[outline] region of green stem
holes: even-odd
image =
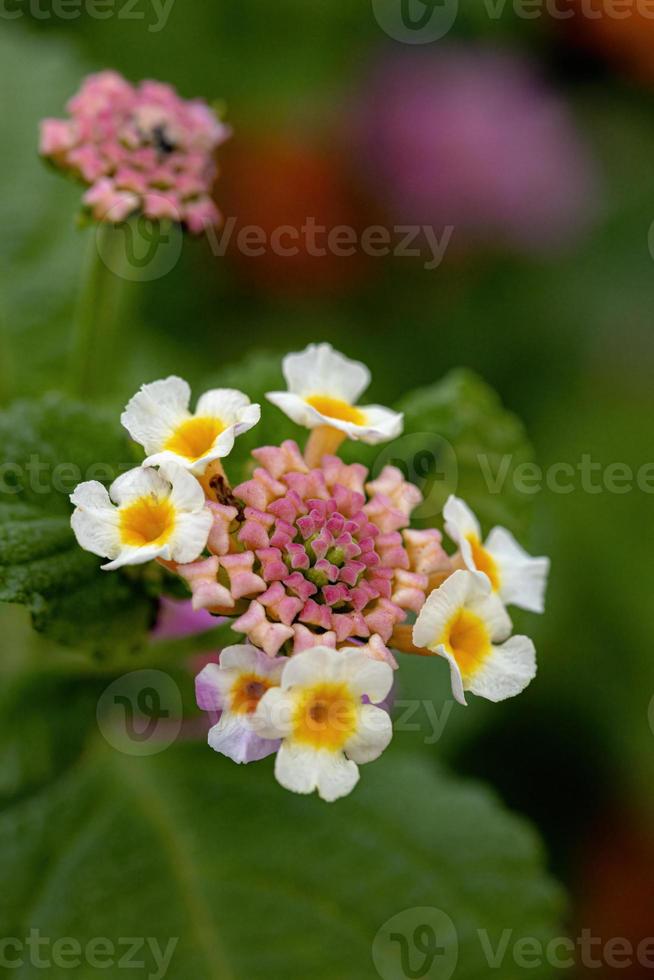
[[[83,398],[106,392],[105,380],[111,376],[109,366],[115,353],[117,329],[121,318],[122,303],[126,280],[123,270],[125,265],[125,245],[122,230],[107,223],[93,227],[89,245],[84,276],[75,315],[73,342],[71,356],[69,385],[72,395]]]

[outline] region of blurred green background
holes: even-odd
[[[342,258],[214,256],[204,241],[185,241],[181,258],[163,278],[127,286],[129,318],[91,400],[116,414],[139,384],[175,371],[195,386],[264,349],[280,355],[322,339],[372,367],[375,399],[386,404],[464,364],[497,389],[505,406],[523,419],[539,465],[572,464],[571,493],[544,486],[530,494],[534,516],[524,545],[553,559],[547,615],[523,618],[539,652],[539,678],[517,702],[496,706],[477,703],[452,715],[436,745],[420,745],[400,772],[407,795],[423,784],[413,765],[440,766],[486,781],[512,810],[529,818],[544,839],[549,867],[571,895],[562,934],[626,938],[635,944],[650,934],[654,920],[652,767],[654,706],[652,568],[652,489],[604,483],[609,466],[624,463],[635,474],[652,461],[654,260],[648,243],[654,215],[654,92],[643,57],[643,33],[654,43],[654,20],[593,22],[519,18],[509,4],[497,19],[474,0],[462,4],[448,37],[426,45],[403,45],[383,32],[369,3],[303,3],[299,0],[174,3],[164,28],[144,1],[135,9],[143,18],[65,19],[44,0],[39,7],[7,3],[0,30],[0,97],[3,103],[2,200],[2,381],[6,401],[61,388],[77,287],[91,231],[74,228],[79,189],[45,168],[36,156],[38,119],[64,114],[64,104],[86,72],[112,66],[133,80],[149,77],[170,81],[185,95],[223,101],[235,137],[221,155],[224,173],[215,197],[225,214],[269,229],[315,216],[329,226],[404,223],[397,188],[406,161],[399,152],[390,173],[375,165],[374,138],[385,126],[383,97],[374,103],[382,118],[362,118],[367,97],[389,66],[407,73],[407,113],[416,112],[415,126],[458,127],[446,114],[449,96],[437,85],[420,93],[428,108],[415,106],[410,61],[437,66],[447,57],[462,60],[450,78],[454,91],[471,65],[464,53],[502,50],[541,80],[533,93],[515,91],[530,75],[503,82],[489,111],[496,139],[437,149],[426,181],[438,184],[449,167],[473,205],[465,227],[442,200],[425,191],[424,224],[455,225],[451,244],[440,267],[426,271],[423,258]],[[140,881],[157,874],[157,853],[144,829],[93,807],[108,790],[101,766],[80,790],[56,803],[64,850],[43,832],[28,861],[43,871],[51,902],[74,909],[57,935],[104,935],[102,919],[85,921],[85,904],[126,903],[121,925],[163,918],[166,936],[185,928],[178,901],[207,956],[187,959],[172,977],[295,977],[311,963],[316,977],[375,977],[368,953],[375,919],[356,943],[339,919],[380,888],[366,836],[381,822],[393,773],[361,774],[382,794],[352,818],[359,828],[318,912],[333,946],[311,940],[316,923],[303,907],[303,889],[319,890],[321,877],[289,870],[283,915],[276,907],[267,853],[282,847],[273,834],[265,847],[252,811],[261,806],[272,825],[294,820],[301,858],[308,867],[347,821],[310,805],[265,801],[241,772],[216,765],[215,796],[194,807],[186,777],[197,756],[176,760],[175,821],[204,824],[202,843],[187,837],[167,894],[148,891],[148,907],[129,914]],[[488,223],[474,227],[474,202],[501,198],[498,173],[515,182],[534,165],[524,141],[511,142],[512,127],[529,116],[550,97],[565,116],[566,136],[547,126],[531,149],[552,171],[534,190],[567,212],[571,156],[589,196],[587,215],[570,221],[557,242],[538,232],[544,210],[522,215],[529,234],[506,241],[501,224],[516,225],[510,194]],[[17,753],[36,754],[46,728],[58,733],[54,768],[65,769],[80,751],[71,727],[50,714],[53,702],[87,723],[100,690],[49,678],[50,691],[25,690],[31,718],[17,750],[14,729],[25,709],[7,708],[3,725],[4,796],[11,810]],[[257,910],[259,937],[233,926],[224,963],[186,857],[208,846],[207,863],[228,858],[231,837],[255,854],[260,873],[253,885],[220,894],[226,907]],[[0,619],[6,689],[14,690],[17,663],[47,656],[47,641],[32,638],[23,610],[4,606]],[[389,834],[385,860],[410,882],[389,912],[426,903],[415,883],[428,860],[397,848]],[[446,678],[424,663],[410,663],[404,680],[406,696],[448,698]],[[91,871],[65,879],[64,867],[87,848],[91,869],[98,849],[108,849],[117,879],[100,887]],[[21,853],[37,814],[38,791],[2,840],[12,854]],[[579,963],[573,975],[646,977],[645,967],[588,969]],[[162,810],[153,817],[164,851],[172,845],[172,817]],[[112,772],[112,799],[140,774]],[[380,155],[407,137],[401,127],[384,135]],[[576,469],[586,456],[596,464],[590,488]],[[261,960],[239,959],[238,944],[260,946]],[[482,153],[483,166],[468,167],[465,149]],[[404,830],[410,842],[413,802],[407,801]],[[454,976],[486,977],[483,964]],[[28,900],[17,918],[29,932]],[[133,840],[123,869],[123,843],[132,832]],[[523,975],[515,964],[502,977]]]

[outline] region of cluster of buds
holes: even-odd
[[[204,100],[183,100],[170,85],[147,80],[134,87],[115,71],[105,71],[88,77],[67,106],[70,119],[45,119],[41,125],[40,153],[59,169],[82,181],[88,187],[82,202],[96,220],[120,223],[134,213],[141,213],[154,221],[166,219],[184,224],[193,233],[200,233],[220,221],[220,216],[211,196],[217,173],[215,152],[231,133]]]
[[[228,648],[196,678],[198,706],[216,716],[209,737],[210,746],[237,762],[252,762],[275,752],[277,778],[287,788],[333,800],[351,791],[358,778],[358,764],[378,758],[393,736],[387,705],[399,653],[443,657],[450,665],[454,697],[465,705],[465,691],[496,701],[519,694],[535,675],[535,651],[529,638],[514,636],[505,603],[542,611],[548,561],[529,557],[506,530],[496,528],[484,543],[477,519],[462,501],[450,497],[444,510],[445,530],[458,547],[453,555],[443,549],[441,531],[411,529],[411,517],[423,495],[396,467],[386,466],[372,479],[364,465],[344,463],[336,453],[345,438],[376,444],[402,433],[403,416],[380,406],[360,406],[357,401],[371,379],[367,369],[322,344],[283,359],[288,391],[269,393],[268,399],[312,432],[302,453],[295,440],[254,450],[252,478],[232,486],[222,465],[237,437],[257,424],[261,409],[240,392],[225,388],[205,393],[191,413],[189,385],[175,377],[145,385],[129,402],[121,421],[146,453],[143,466],[120,476],[108,490],[97,482],[82,483],[71,497],[76,509],[71,522],[81,546],[109,559],[106,569],[156,560],[187,583],[194,609],[227,617],[244,642]]]

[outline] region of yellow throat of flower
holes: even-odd
[[[340,751],[355,732],[357,725],[359,704],[346,683],[333,683],[323,682],[304,691],[296,706],[293,718],[293,738],[298,742],[318,750]]]
[[[322,415],[326,417],[359,425],[365,425],[367,420],[364,412],[355,406],[351,405],[346,401],[324,395],[313,395],[305,399],[308,403]]]
[[[487,627],[481,618],[469,610],[461,608],[450,620],[438,642],[446,647],[449,653],[454,657],[464,679],[472,677],[482,665],[491,650],[491,641]]]
[[[494,591],[498,591],[500,587],[500,574],[498,566],[495,560],[481,543],[476,535],[469,535],[467,539],[471,547],[473,561],[477,570],[487,575]]]
[[[162,545],[167,541],[175,527],[176,510],[168,499],[158,499],[150,494],[121,509],[119,527],[122,543],[127,546],[142,547],[152,544]]]
[[[193,417],[183,422],[168,439],[163,448],[191,461],[199,460],[211,450],[217,438],[224,430],[225,426],[220,419],[211,417]]]

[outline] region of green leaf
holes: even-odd
[[[29,35],[14,24],[0,36],[0,88],[7,103],[17,109],[7,114],[3,125],[3,152],[0,159],[0,184],[7,190],[0,201],[0,218],[3,228],[12,230],[0,239],[0,265],[3,275],[0,315],[9,336],[11,364],[1,366],[15,393],[41,391],[62,365],[62,337],[68,336],[70,318],[84,244],[74,224],[82,189],[44,165],[38,155],[39,123],[45,116],[64,116],[66,101],[74,94],[86,69],[73,47],[48,31],[48,38]]]
[[[521,422],[503,406],[496,392],[471,371],[459,370],[447,375],[442,381],[407,394],[396,407],[405,413],[405,435],[378,453],[374,468],[378,469],[388,458],[397,457],[408,475],[423,491],[425,502],[415,513],[415,523],[424,526],[439,525],[443,505],[451,492],[463,497],[478,516],[487,532],[495,523],[507,527],[519,534],[523,534],[528,522],[531,498],[519,490],[514,478],[517,467],[533,460],[532,450]]]
[[[185,745],[156,756],[136,758],[100,749],[48,791],[8,809],[0,818],[0,872],[13,885],[0,896],[0,928],[5,936],[28,936],[30,927],[49,937],[74,936],[83,946],[99,935],[117,944],[125,936],[153,937],[165,951],[170,940],[178,940],[166,975],[169,980],[256,980],[260,978],[366,980],[378,977],[371,956],[380,957],[398,980],[397,945],[384,946],[377,934],[390,919],[409,908],[407,940],[421,924],[424,907],[442,910],[455,929],[440,937],[449,963],[458,938],[457,980],[477,980],[490,970],[478,930],[485,930],[494,949],[508,928],[514,941],[528,936],[545,943],[559,933],[563,896],[544,871],[542,850],[529,827],[507,813],[488,791],[432,770],[424,763],[398,754],[365,768],[354,795],[334,805],[286,793],[274,782],[270,762],[239,768],[202,746]],[[107,976],[142,977],[142,968],[114,968]],[[47,975],[55,980],[70,973],[53,962]],[[550,977],[549,966],[528,970],[531,977]],[[519,975],[509,950],[504,964],[513,977]],[[37,976],[27,966],[21,976]],[[141,951],[154,964],[149,947]]]
[[[132,449],[112,416],[53,394],[37,400],[18,402],[0,415],[1,470],[3,498],[0,508],[0,601],[22,603],[30,609],[36,629],[67,645],[90,647],[98,655],[116,654],[120,648],[139,649],[152,618],[151,600],[147,595],[145,576],[139,573],[107,575],[100,570],[100,560],[79,548],[70,527],[71,506],[67,496],[81,480],[101,477],[106,484],[131,465]]]

